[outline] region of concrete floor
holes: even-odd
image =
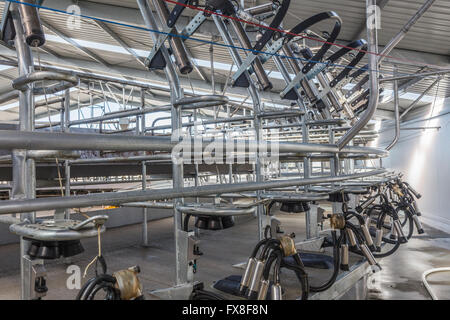
[[[149,222],[150,247],[146,248],[140,246],[141,238],[141,225],[109,229],[102,237],[103,254],[109,267],[109,273],[137,265],[141,267],[140,279],[146,291],[165,288],[173,285],[174,273],[174,250],[172,218]],[[450,236],[433,229],[425,228],[427,234],[413,237],[409,243],[399,249],[397,253],[381,261],[383,271],[371,277],[369,282],[369,299],[430,299],[421,282],[421,273],[430,268],[450,266]],[[200,248],[204,255],[198,260],[198,272],[195,276],[196,280],[203,281],[208,288],[214,281],[232,274],[242,274],[241,270],[231,267],[234,264],[246,261],[256,242],[256,220],[251,217],[243,217],[234,228],[218,231],[202,231]],[[58,260],[46,263],[48,277],[47,284],[49,291],[45,299],[74,299],[78,291],[67,289],[66,282],[69,276],[66,272],[68,266],[72,264],[78,265],[83,273],[85,267],[97,253],[97,242],[95,238],[82,240],[85,252],[69,261]],[[0,299],[19,299],[19,245],[13,244],[0,247]],[[429,281],[439,298],[450,299],[450,273],[430,276]],[[297,215],[276,215],[282,222],[282,228],[288,233],[304,234],[304,217]],[[329,271],[308,270],[314,283],[319,275]],[[94,274],[91,268],[83,282]],[[288,296],[293,298],[300,293],[293,291]],[[302,240],[298,236],[296,240]]]
[[[373,275],[369,281],[369,299],[398,300],[416,300],[431,299],[422,282],[422,275],[424,271],[434,268],[446,267],[450,267],[450,235],[425,225],[425,234],[419,235],[413,235],[409,242],[392,255],[379,261],[384,271],[377,274]],[[432,274],[427,277],[428,282],[434,292],[439,299],[446,300],[450,300],[450,272]]]

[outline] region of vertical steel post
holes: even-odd
[[[71,173],[70,172],[70,164],[68,160],[67,159],[64,163],[65,173],[65,196],[69,196],[71,195],[70,186]],[[65,219],[70,219],[70,209],[66,209],[65,212]]]
[[[183,284],[188,282],[188,270],[187,251],[182,244],[187,242],[187,234],[182,229],[182,214],[178,211],[177,207],[182,203],[182,199],[178,198],[174,200],[174,223],[175,245],[176,257],[175,261],[176,267],[176,275],[175,284]],[[161,51],[165,60],[167,62],[165,69],[165,73],[171,89],[171,103],[173,104],[183,97],[182,89],[177,75],[166,47],[162,45]],[[143,0],[137,0],[139,7],[147,28],[154,30],[158,30],[158,26],[152,11],[147,1]],[[172,125],[172,140],[179,141],[182,126],[181,119],[181,106],[174,106],[171,113]],[[174,190],[179,190],[183,188],[184,184],[183,164],[179,162],[173,161],[172,168],[173,184]],[[155,32],[150,32],[153,42],[157,42],[158,37]]]
[[[70,89],[66,89],[64,92],[63,109],[63,118],[61,123],[62,129],[63,127],[63,132],[69,132],[70,130],[69,124],[70,122]],[[65,172],[65,196],[70,196],[71,193],[70,188],[70,180],[71,178],[70,165],[69,161],[66,160],[64,164]],[[68,219],[70,218],[70,210],[66,208],[65,214],[65,218]]]
[[[35,163],[33,159],[28,159],[25,150],[13,150],[13,186],[11,199],[30,199],[35,198]],[[17,54],[19,76],[25,76],[34,71],[32,56],[31,51],[26,41],[21,18],[17,4],[11,4],[12,11],[11,12],[16,33],[15,42],[15,46]],[[34,131],[34,110],[33,85],[30,85],[24,90],[19,91],[19,131]],[[33,284],[31,283],[32,275],[32,264],[27,254],[30,243],[21,237],[20,242],[21,276],[21,300],[29,300],[32,296]],[[21,221],[35,222],[35,212],[20,213]]]
[[[142,208],[143,212],[142,231],[142,245],[145,247],[149,246],[148,239],[148,208]],[[142,160],[141,166],[142,164],[142,190],[147,190],[147,173],[146,162]],[[140,99],[141,104],[140,108],[143,109],[145,108],[145,90],[141,89],[140,95]],[[141,126],[140,135],[145,135],[145,126],[146,128],[145,119],[145,114],[143,114],[141,118]],[[138,126],[138,118],[136,118],[136,123]],[[141,154],[145,155],[145,151]]]
[[[233,42],[229,32],[226,27],[222,17],[219,17],[213,14],[213,19],[222,37],[225,44],[229,46],[229,51],[235,64],[238,68],[242,64],[242,60]],[[261,112],[260,97],[255,85],[251,80],[248,90],[249,94],[252,98],[254,110],[254,124],[257,144],[261,141],[263,141],[261,126],[261,120],[260,116]],[[258,205],[257,209],[258,223],[258,236],[260,240],[263,239],[264,235],[263,217],[264,209],[262,205]],[[256,152],[256,163],[255,168],[256,182],[262,182],[262,177],[261,172],[262,162],[260,156],[260,152]],[[239,26],[240,22],[232,20],[234,27]],[[257,199],[260,200],[261,195],[261,191],[257,191]]]
[[[142,234],[142,244],[145,248],[149,245],[148,240],[148,210],[145,206],[143,209]],[[146,190],[147,188],[146,175],[147,177],[146,162],[142,161],[142,190]]]

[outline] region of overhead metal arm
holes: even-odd
[[[390,41],[384,48],[380,54],[378,58],[378,62],[381,63],[392,50],[404,37],[409,31],[412,27],[423,15],[433,4],[437,0],[427,0],[416,13],[415,15],[410,18],[410,19],[394,37]]]
[[[393,147],[398,141],[400,137],[400,127],[399,106],[399,99],[398,84],[398,80],[394,81],[394,106],[395,126],[395,135],[393,140],[386,148],[389,152]]]
[[[367,30],[368,44],[368,51],[372,53],[368,56],[369,62],[369,69],[368,71],[370,79],[369,80],[370,94],[368,106],[365,112],[355,124],[337,143],[338,148],[341,149],[349,143],[358,133],[371,119],[375,112],[378,105],[379,97],[379,92],[378,69],[379,69],[378,58],[376,54],[378,51],[378,43],[376,26],[373,26]],[[372,13],[368,8],[374,8],[376,1],[374,0],[366,0],[367,10],[367,20],[372,19]]]

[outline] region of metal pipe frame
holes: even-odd
[[[18,132],[14,130],[0,130],[0,149],[55,150],[104,150],[127,151],[165,151],[170,152],[180,142],[174,141],[167,137],[149,136],[134,136],[118,135],[114,136],[105,134],[89,134],[67,133],[55,132],[51,133],[45,132]],[[340,149],[336,145],[330,144],[288,143],[279,143],[278,147],[279,153],[292,152],[319,152],[342,153],[354,153],[377,154],[386,156],[389,154],[385,150],[369,147],[350,146]],[[233,151],[241,151],[264,150],[271,151],[271,145],[264,142],[240,140],[228,141],[228,143],[233,145]],[[225,148],[227,141],[218,139],[209,140],[191,139],[186,141],[193,147],[197,144],[204,149],[212,143]]]
[[[182,230],[182,214],[175,208],[183,202],[182,197],[174,198],[174,224],[175,246],[176,253],[175,258],[176,269],[175,282],[177,285],[189,283],[189,268],[187,258],[187,252],[182,252],[182,244],[188,236]],[[178,101],[183,98],[183,92],[178,77],[174,68],[170,61],[170,57],[166,47],[162,46],[161,51],[166,62],[165,74],[170,86],[171,91],[172,113],[172,127],[173,133],[170,141],[178,142],[180,137],[181,123],[181,107],[173,105]],[[137,0],[140,11],[147,27],[152,30],[159,30],[152,11],[149,6],[148,2],[143,0]],[[184,185],[183,176],[183,165],[179,163],[173,162],[172,168],[173,186],[175,190],[179,191],[183,190]],[[164,25],[165,20],[162,12],[158,12],[161,25]],[[158,37],[154,32],[149,32],[153,39],[153,43],[157,43]],[[153,0],[155,7],[158,7],[158,0]],[[176,41],[181,39],[180,38],[172,38],[171,41]],[[180,47],[184,48],[182,42]],[[171,45],[178,45],[175,42]],[[172,50],[176,49],[172,46]],[[187,62],[187,57],[184,57]]]
[[[402,28],[390,41],[384,48],[381,52],[378,58],[378,63],[381,63],[392,50],[404,37],[409,31],[412,27],[423,15],[434,3],[437,0],[427,0],[419,9]]]
[[[341,149],[349,143],[358,133],[372,118],[377,108],[379,99],[379,82],[378,78],[379,62],[376,54],[378,51],[378,43],[376,26],[367,27],[368,51],[373,53],[368,56],[369,61],[368,66],[370,95],[369,100],[368,107],[351,129],[337,142],[339,149]],[[376,8],[376,0],[366,0],[367,14],[367,22],[372,21],[372,15],[376,14],[369,9],[371,8]]]
[[[324,183],[330,183],[375,176],[388,172],[384,169],[375,170],[348,175],[317,177],[306,179],[294,179],[271,181],[231,184],[208,185],[206,186],[164,189],[155,189],[138,191],[120,192],[112,192],[79,196],[46,198],[15,200],[5,200],[0,202],[0,215],[19,213],[25,211],[40,211],[71,208],[75,207],[79,208],[86,207],[108,205],[120,205],[124,203],[182,198],[202,196],[233,192],[254,191],[264,190],[294,186],[300,186]]]
[[[394,82],[394,107],[395,121],[395,135],[393,140],[386,148],[387,151],[391,150],[395,145],[398,141],[400,137],[400,125],[399,104],[399,97],[398,86],[398,82],[396,79]],[[396,67],[394,70],[394,74],[396,74]]]
[[[26,158],[26,151],[16,149],[12,151],[13,173],[13,187],[11,193],[11,199],[31,199],[35,197],[36,178],[35,173],[35,160]],[[15,45],[17,53],[19,76],[26,77],[34,71],[33,67],[31,50],[28,46],[25,39],[25,34],[23,29],[22,20],[17,4],[11,4],[11,13],[16,32]],[[28,86],[19,91],[19,132],[32,132],[34,129],[34,112],[33,89]],[[31,299],[32,293],[32,268],[27,253],[30,244],[31,243],[20,236],[21,284],[21,299],[26,300]],[[21,222],[29,222],[34,223],[36,218],[35,212],[31,211],[19,210]]]
[[[41,72],[34,73],[30,49],[23,44],[20,34],[16,40],[20,77],[13,82],[14,92],[20,99],[20,131],[0,130],[0,149],[11,150],[14,176],[11,200],[0,201],[0,215],[20,213],[22,219],[33,220],[35,211],[65,209],[67,219],[70,208],[106,205],[117,205],[142,208],[142,244],[148,247],[147,208],[172,208],[174,216],[176,286],[193,282],[184,244],[188,235],[182,228],[182,213],[201,215],[208,211],[194,210],[183,198],[215,197],[234,192],[251,192],[256,199],[259,239],[263,237],[264,210],[260,200],[270,197],[274,191],[289,191],[338,190],[353,185],[370,183],[359,179],[385,174],[386,170],[382,169],[355,173],[354,163],[356,159],[383,158],[398,140],[401,128],[398,101],[398,81],[408,77],[396,75],[381,81],[394,81],[396,134],[391,144],[385,150],[352,145],[361,144],[376,136],[371,129],[362,131],[377,109],[379,90],[378,68],[382,60],[373,54],[369,55],[370,95],[368,108],[352,128],[338,126],[349,123],[344,119],[334,119],[330,111],[319,113],[306,107],[301,98],[297,101],[301,110],[294,110],[286,106],[279,108],[262,105],[256,81],[245,72],[250,84],[247,95],[253,100],[250,106],[233,102],[223,95],[214,95],[215,79],[212,75],[212,95],[185,94],[167,49],[163,44],[161,48],[164,59],[168,62],[164,70],[169,89],[135,81],[79,72],[72,72],[48,66],[43,67]],[[70,175],[71,165],[107,163],[135,163],[141,165],[140,189],[135,191],[98,193],[79,196],[71,195],[71,187],[79,185]],[[211,143],[231,150],[234,158],[244,153],[244,159],[257,160],[253,172],[247,176],[247,183],[241,183],[243,174],[239,172],[234,177],[232,164],[227,173],[210,174],[222,184],[202,184],[197,162],[194,175],[184,176],[183,163],[170,161],[183,156],[183,152],[171,154],[183,137],[191,146],[192,153],[194,146],[200,146],[203,154]],[[140,89],[140,102],[136,108],[107,113],[103,110],[103,116],[70,120],[70,90],[63,85],[76,86],[92,94],[91,85],[80,84],[78,79],[106,82],[110,100],[122,106],[127,105],[125,85]],[[52,90],[65,90],[64,97],[51,100],[62,105],[53,111],[60,112],[61,121],[50,125],[59,125],[60,132],[34,132],[34,107],[47,105],[48,101],[33,105],[32,96],[41,92],[28,85],[38,79],[56,79],[67,83],[54,85]],[[54,156],[64,160],[65,176],[64,197],[33,199],[36,186],[34,160]],[[242,60],[234,44],[229,28],[233,27],[242,46],[251,48],[251,44],[241,23],[231,20],[228,28],[224,19],[213,14],[212,18],[225,44],[230,45],[229,52],[238,69]],[[147,28],[158,30],[165,27],[168,12],[163,0],[137,0],[140,12]],[[92,134],[70,133],[70,127],[97,122],[102,133],[104,121],[131,117],[137,128],[125,130],[113,129],[110,134],[131,131],[131,135]],[[161,161],[172,165],[172,188],[149,189],[146,182],[158,180],[147,176],[147,165],[152,161]],[[114,156],[110,158],[67,159],[66,150],[139,151],[139,156]],[[179,38],[174,37],[169,40],[179,67],[193,63],[188,52]],[[429,0],[382,51],[387,54],[435,0]],[[159,111],[170,112],[171,125],[146,127],[145,114]],[[167,92],[170,97],[170,105],[146,108],[146,91],[156,99],[151,90]],[[227,133],[243,129],[236,122],[252,121],[255,139],[247,130],[248,140],[224,139]],[[103,23],[96,23],[143,65],[143,60],[116,34]],[[270,83],[258,57],[252,67],[262,87],[268,88]],[[265,158],[259,152],[278,153],[280,163],[276,169],[264,165]],[[274,57],[275,64],[287,82],[291,81],[287,66],[281,58]],[[377,36],[375,28],[368,31],[369,51],[377,52]],[[197,125],[207,125],[223,124],[222,128],[205,128],[202,133],[212,135],[207,139],[198,139]],[[254,210],[222,211],[217,205],[213,211],[217,215],[251,214]],[[314,215],[307,215],[308,237],[315,235],[314,225],[316,220]],[[145,132],[171,128],[170,136],[145,136]],[[312,162],[330,162],[330,171],[322,169],[319,177]],[[182,123],[182,116],[185,109],[193,110],[194,122]],[[445,74],[449,70],[440,70],[414,75],[420,77]],[[300,71],[298,60],[286,59],[293,71]],[[313,96],[317,95],[316,83],[304,84]],[[13,218],[0,216],[0,222],[15,223]],[[186,140],[180,133],[186,126],[190,135]],[[326,87],[328,81],[325,72],[319,82]],[[0,95],[0,103],[5,99],[11,99],[12,93]],[[174,199],[171,203],[153,203],[148,201]],[[219,114],[217,106],[226,106],[226,113]],[[150,32],[154,44],[158,42],[158,34]],[[284,54],[294,56],[291,48],[286,46]],[[348,130],[335,145],[335,140],[343,130]],[[376,0],[365,0],[368,7],[376,4]],[[86,53],[86,49],[73,41],[71,43]],[[163,154],[147,155],[150,151],[167,152]],[[310,199],[324,199],[322,193]],[[156,13],[150,9],[150,2],[156,7]],[[280,144],[272,149],[271,140]],[[56,30],[60,36],[68,38],[62,31]],[[298,164],[298,172],[293,170],[292,164]],[[211,69],[214,74],[214,62],[211,58]],[[334,104],[325,99],[326,107]],[[303,178],[284,179],[293,175]],[[207,108],[214,107],[214,116]],[[301,142],[281,142],[290,139]],[[21,242],[22,254],[26,245]],[[115,86],[110,83],[121,84],[123,88]],[[268,11],[272,4],[263,6]],[[136,97],[136,92],[130,92],[130,96]],[[56,28],[45,23],[52,31]],[[270,131],[287,128],[292,130]],[[233,112],[229,106],[237,107]],[[290,123],[294,117],[298,122]],[[197,121],[200,114],[203,121]],[[350,181],[345,187],[343,181]]]

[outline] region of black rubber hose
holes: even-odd
[[[192,294],[190,299],[193,300],[199,300],[203,301],[210,300],[226,300],[225,298],[217,294],[203,290],[195,290]]]
[[[120,300],[120,298],[118,294],[117,296],[116,290],[113,283],[106,282],[102,282],[102,283],[96,286],[92,293],[88,296],[86,300],[94,300],[95,296],[96,295],[98,291],[103,290],[107,292],[107,294],[105,300]]]
[[[75,300],[92,300],[91,295],[98,292],[98,287],[107,289],[111,294],[111,288],[116,282],[116,280],[112,275],[102,274],[91,279],[82,287],[77,296]],[[115,294],[115,290],[111,295],[108,296],[108,300],[118,300],[121,298]]]
[[[310,285],[310,291],[313,292],[321,292],[326,290],[330,288],[336,280],[337,277],[339,273],[340,267],[340,247],[343,240],[343,235],[344,233],[342,232],[338,240],[336,232],[334,229],[332,232],[332,237],[334,245],[333,247],[334,269],[330,279],[323,284],[319,286],[314,286]]]
[[[293,256],[294,260],[297,264],[292,264],[284,262],[283,261],[281,266],[291,270],[294,271],[301,285],[302,291],[302,295],[301,300],[307,300],[309,295],[309,285],[308,276],[304,268],[304,266],[298,253],[294,255]]]
[[[301,300],[307,300],[309,295],[309,285],[308,276],[304,269],[298,265],[289,265],[289,269],[293,270],[297,275],[298,278],[301,286],[302,292]]]
[[[265,263],[262,276],[264,280],[268,280],[270,275],[270,271],[272,266],[275,261],[282,257],[282,253],[280,248],[277,248],[272,251],[269,256]]]
[[[252,253],[251,258],[255,258],[258,253],[259,249],[269,241],[271,239],[264,239],[260,241],[255,247]]]
[[[275,239],[269,239],[267,243],[265,245],[263,249],[259,258],[259,260],[264,261],[268,256],[271,249],[274,249],[280,246],[280,241]]]

